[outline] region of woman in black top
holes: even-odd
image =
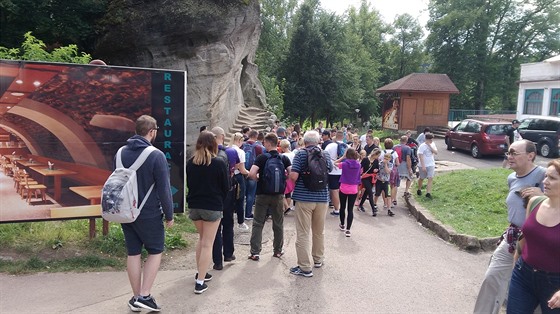
[[[218,156],[218,146],[213,133],[206,131],[200,133],[196,145],[196,149],[192,158],[188,160],[186,167],[187,181],[188,190],[187,201],[189,209],[189,218],[192,219],[199,234],[199,240],[196,247],[196,260],[198,272],[195,277],[196,281],[194,293],[200,294],[208,288],[204,282],[209,281],[212,277],[207,271],[209,265],[212,258],[212,249],[214,240],[222,217],[223,207],[223,203],[229,189],[229,173],[227,163],[221,156]],[[199,279],[198,274],[204,274]]]
[[[372,209],[372,216],[377,216],[377,207],[374,201],[373,189],[376,175],[379,170],[379,161],[378,159],[381,153],[381,151],[376,147],[369,156],[361,161],[362,175],[362,185],[365,189],[364,195],[361,200],[358,209],[363,212],[365,212],[363,205],[368,197],[370,205]]]

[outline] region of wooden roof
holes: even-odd
[[[388,84],[376,90],[377,93],[394,92],[423,92],[444,93],[457,94],[460,92],[446,74],[428,73],[413,73]]]

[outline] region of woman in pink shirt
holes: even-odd
[[[529,202],[527,212],[527,218],[522,228],[523,237],[519,242],[521,254],[515,265],[510,284],[507,308],[507,313],[532,313],[539,304],[543,313],[560,313],[560,158],[549,162],[543,183],[545,196],[533,197]]]

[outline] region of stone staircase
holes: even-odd
[[[225,144],[228,146],[232,136],[235,132],[241,132],[242,127],[246,125],[258,131],[266,131],[266,128],[269,127],[269,120],[273,114],[267,110],[255,107],[243,107],[239,112],[237,117],[234,123],[226,132]]]

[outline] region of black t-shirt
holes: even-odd
[[[363,148],[366,152],[368,157],[370,155],[372,151],[376,148],[378,148],[378,146],[374,144],[373,144],[370,146],[369,146],[366,144]]]
[[[361,166],[363,173],[367,173],[370,174],[374,173],[375,168],[376,169],[379,169],[379,164],[378,159],[375,159],[373,162],[373,166],[371,166],[371,164],[368,158],[364,158],[361,162]]]
[[[257,182],[257,187],[256,194],[262,194],[262,189],[261,182],[260,178],[264,177],[264,169],[268,158],[267,154],[263,153],[256,158],[254,165],[258,167],[259,169],[259,179]],[[286,169],[291,166],[291,162],[287,156],[281,155],[281,158],[284,165],[285,170]],[[268,153],[272,156],[276,156],[278,155],[278,151],[274,150],[269,152]]]
[[[514,133],[515,129],[513,127],[509,127],[507,133],[506,133],[509,138],[509,142],[510,146],[515,140],[515,136]]]

